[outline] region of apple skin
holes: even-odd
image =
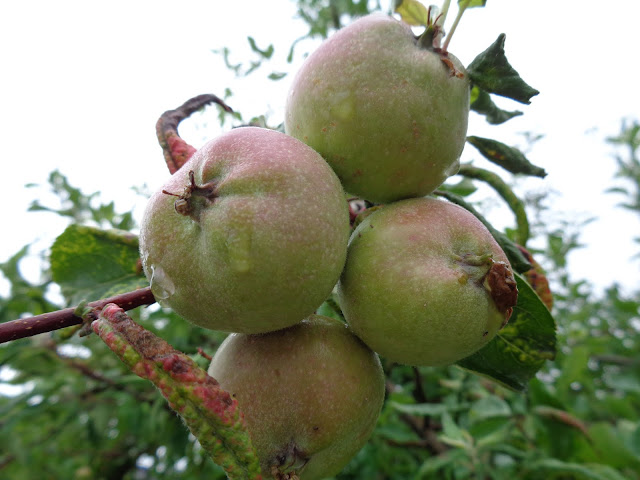
[[[390,361],[415,366],[439,366],[451,364],[474,353],[488,343],[507,322],[517,301],[516,283],[507,257],[484,225],[465,209],[451,203],[428,197],[401,201],[383,206],[366,217],[354,231],[350,239],[347,260],[338,288],[340,304],[346,319],[352,329],[369,347]]]
[[[338,320],[317,315],[312,315],[300,323],[287,329],[260,335],[232,334],[220,345],[207,372],[220,383],[221,387],[235,397],[243,414],[265,478],[272,478],[275,472],[297,474],[301,480],[311,480],[329,477],[339,472],[367,441],[375,426],[384,398],[384,374],[377,355],[352,334],[345,323]]]
[[[450,53],[447,58],[455,68],[455,72],[443,62],[441,54],[419,47],[409,25],[385,15],[371,13],[337,32],[323,43],[307,58],[295,77],[287,97],[285,113],[285,132],[308,144],[325,158],[340,178],[346,191],[375,203],[386,203],[400,199],[427,195],[458,170],[460,156],[465,143],[469,111],[470,82],[463,65]]]
[[[140,248],[144,271],[157,300],[194,324],[213,330],[252,333],[261,333],[293,325],[315,311],[331,292],[338,279],[344,264],[349,233],[348,205],[340,181],[320,155],[301,142],[280,132],[256,127],[242,127],[230,131],[207,143],[149,200],[141,225]],[[194,193],[189,200],[190,214],[177,213],[186,202],[177,196],[190,186],[190,170],[197,186],[212,185],[213,198]]]

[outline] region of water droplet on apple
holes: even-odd
[[[160,305],[165,306],[165,302],[175,293],[175,285],[161,267],[153,265],[150,266],[151,271],[150,286],[154,296]]]
[[[251,268],[251,235],[249,231],[235,230],[229,233],[226,243],[229,257],[229,263],[234,270],[241,273],[249,271]]]

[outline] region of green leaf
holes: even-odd
[[[522,111],[508,111],[500,109],[492,100],[489,94],[477,86],[473,86],[471,93],[471,102],[470,109],[484,116],[489,124],[496,125],[504,123],[514,117],[522,115]]]
[[[444,184],[439,187],[439,189],[449,192],[462,197],[466,197],[476,192],[477,188],[474,182],[470,179],[464,176],[458,183]]]
[[[504,52],[505,34],[501,34],[495,42],[486,50],[475,58],[467,68],[468,73],[473,83],[485,91],[510,98],[525,104],[529,104],[531,97],[537,95],[539,91],[531,87],[525,82],[521,78],[517,72],[508,62]]]
[[[458,0],[458,5],[461,7],[468,8],[483,7],[487,4],[487,0]]]
[[[230,51],[228,47],[224,47],[223,49],[219,50],[212,50],[212,53],[216,54],[220,54],[223,58],[226,68],[232,71],[237,75],[240,75],[240,70],[243,64],[239,63],[233,65],[230,60]]]
[[[92,227],[71,225],[58,237],[52,246],[50,260],[53,280],[60,285],[63,294],[71,304],[76,304],[83,300],[95,300],[134,290],[149,285],[138,266],[139,254],[137,237],[131,233],[117,230],[103,230]]]
[[[547,360],[554,360],[556,350],[556,329],[555,322],[548,309],[529,285],[520,275],[516,273],[518,292],[518,300],[508,324],[497,334],[495,338],[478,352],[458,362],[459,366],[490,378],[507,387],[517,391],[525,391],[528,383]]]
[[[594,448],[598,453],[598,460],[602,462],[617,468],[634,467],[637,469],[640,467],[640,457],[637,451],[633,451],[630,445],[625,442],[625,438],[619,428],[606,422],[599,422],[592,424],[589,428],[589,435],[592,440]]]
[[[407,404],[391,401],[388,406],[402,413],[419,416],[439,416],[445,413],[466,410],[469,408],[469,404],[465,404],[449,405],[441,403],[431,403],[411,404]]]
[[[339,320],[344,322],[345,320],[343,314],[337,301],[334,293],[316,310],[316,314],[325,316]]]
[[[467,141],[477,149],[485,158],[512,173],[517,174],[523,174],[543,178],[547,175],[544,169],[533,164],[516,148],[508,146],[496,140],[474,136],[468,136]]]
[[[276,81],[281,79],[285,77],[288,74],[285,72],[273,72],[267,76],[271,80]]]
[[[511,408],[507,402],[501,398],[492,395],[479,399],[473,403],[469,411],[469,420],[473,423],[496,417],[509,417],[513,414]]]
[[[609,373],[603,377],[605,383],[609,388],[620,391],[620,392],[640,394],[640,380],[634,372],[616,372],[612,373]]]
[[[444,412],[442,416],[442,425],[443,429],[441,437],[439,436],[440,440],[449,445],[461,448],[469,448],[473,440],[467,431],[459,427],[448,413]]]
[[[431,475],[436,473],[443,468],[449,465],[454,465],[460,463],[466,459],[466,454],[464,450],[455,449],[457,450],[449,450],[436,456],[433,456],[424,461],[419,470],[416,476],[416,480],[421,479],[430,479],[435,478]]]
[[[429,10],[420,2],[416,0],[395,0],[395,12],[399,14],[404,22],[413,26],[425,26],[429,25]]]
[[[528,465],[528,469],[539,474],[548,474],[553,478],[570,478],[574,480],[616,480],[623,477],[611,469],[607,469],[605,465],[591,464],[582,464],[566,462],[551,458],[546,458],[532,463]]]
[[[249,36],[250,37],[247,37],[249,43],[252,50],[257,53],[261,56],[267,59],[271,58],[274,52],[274,48],[273,44],[271,44],[264,50],[260,49],[257,45],[253,37]]]

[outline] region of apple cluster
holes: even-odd
[[[454,56],[419,45],[409,26],[386,15],[370,15],[337,32],[308,57],[294,80],[286,104],[285,133],[257,127],[238,127],[207,143],[151,197],[142,222],[140,245],[143,267],[157,300],[197,326],[231,333],[219,348],[208,372],[238,399],[265,476],[276,478],[320,479],[337,473],[364,444],[374,428],[384,397],[384,377],[378,354],[390,361],[411,365],[444,365],[454,363],[483,347],[508,320],[518,295],[509,261],[486,228],[466,209],[428,196],[457,170],[467,130],[470,84],[463,66]],[[335,288],[346,322],[314,314]],[[354,196],[376,205],[364,212],[356,229],[351,228],[348,199]]]

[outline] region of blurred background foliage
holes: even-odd
[[[546,223],[544,213],[547,198],[531,196],[526,203],[530,218],[538,219],[533,226],[536,259],[546,269],[554,296],[553,314],[558,324],[558,356],[546,364],[522,395],[459,368],[414,368],[385,363],[387,396],[380,420],[370,441],[337,478],[342,480],[471,479],[580,479],[607,480],[640,479],[640,287],[628,289],[616,284],[598,292],[588,280],[571,278],[566,257],[580,246],[580,224],[569,218]],[[221,470],[202,454],[200,447],[150,383],[130,373],[97,336],[78,338],[72,328],[0,345],[0,418],[0,478],[26,480],[63,479],[225,479]],[[0,266],[10,285],[9,294],[0,298],[0,323],[65,307],[47,268],[47,252],[36,252],[42,256],[42,275],[37,283],[24,278],[19,263],[31,253],[29,244]],[[69,223],[135,231],[133,213],[116,211],[113,203],[101,204],[99,192],[86,193],[70,184],[62,172],[51,172],[49,186],[60,202],[52,208],[34,199],[31,209],[67,218]],[[213,354],[225,335],[196,328],[157,306],[131,311],[132,318],[205,366],[208,360],[197,351]],[[640,124],[635,120],[625,120],[618,135],[608,140],[616,151],[618,170],[608,191],[620,198],[620,206],[640,215]],[[356,16],[380,7],[375,2],[338,0],[297,0],[298,15],[309,27],[308,37],[323,37]]]

